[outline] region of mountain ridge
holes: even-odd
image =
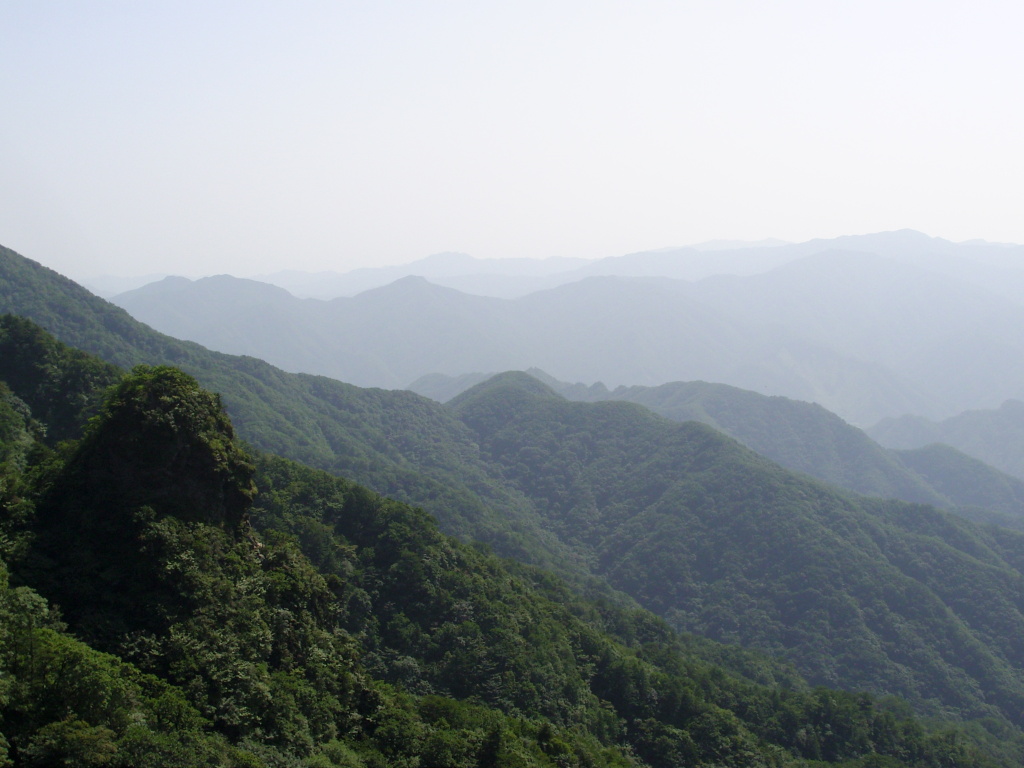
[[[906,416],[884,420],[867,429],[868,434],[882,444],[892,448],[905,450],[923,447],[938,442],[952,446],[1019,479],[1024,478],[1024,402],[1017,399],[1006,399],[998,408],[970,410],[941,421],[931,421],[923,417]]]
[[[867,695],[758,685],[703,661],[706,642],[688,645],[648,614],[583,599],[550,575],[506,563],[440,534],[428,515],[350,483],[277,457],[249,454],[236,440],[218,397],[175,368],[139,366],[111,387],[83,435],[56,454],[26,450],[20,436],[31,418],[0,384],[0,450],[25,451],[26,464],[0,463],[0,500],[6,513],[14,488],[22,514],[0,516],[0,555],[39,588],[10,586],[6,565],[0,560],[0,666],[5,682],[0,760],[13,765],[139,766],[243,765],[258,768],[294,765],[380,768],[417,765],[550,767],[791,766],[814,764],[916,766],[922,762],[962,768],[1011,767],[1024,736],[1004,730],[1001,744],[977,726],[929,725]],[[82,378],[73,372],[104,367],[16,320],[13,327],[45,354],[21,372],[21,394],[61,393],[47,382]],[[70,628],[57,619],[54,600],[68,607]],[[9,546],[23,532],[29,555]],[[48,414],[65,410],[44,399],[36,401]],[[221,515],[225,494],[232,499],[233,514]],[[123,453],[125,461],[108,461],[109,450]]]
[[[1024,517],[1021,481],[949,446],[940,453],[925,450],[899,451],[882,447],[864,432],[817,404],[761,394],[723,384],[700,381],[672,382],[656,387],[619,387],[613,390],[601,385],[566,384],[536,368],[527,372],[569,400],[583,402],[622,400],[637,403],[673,421],[700,421],[740,441],[749,448],[787,468],[866,496],[897,499],[943,507],[975,520],[978,513],[967,507],[985,507],[998,514],[984,519],[1016,527]],[[458,393],[492,377],[485,374],[471,374],[453,379],[435,375],[410,386],[414,391],[453,404]],[[994,489],[981,504],[977,486]],[[961,480],[953,484],[944,472],[951,472]]]
[[[145,322],[228,353],[256,354],[286,368],[330,376],[362,386],[399,387],[428,372],[456,375],[467,371],[542,368],[562,378],[624,384],[656,384],[668,381],[700,378],[828,402],[836,397],[856,409],[863,421],[878,421],[874,416],[895,408],[902,414],[914,401],[906,386],[876,363],[864,362],[817,343],[810,344],[790,330],[776,334],[758,320],[736,320],[685,291],[680,283],[655,279],[597,276],[511,300],[477,297],[424,283],[422,278],[413,278],[351,298],[320,302],[283,297],[266,307],[265,314],[296,323],[289,333],[248,333],[244,307],[235,309],[227,295],[214,302],[206,296],[186,303],[181,293],[173,293],[170,325],[154,296],[122,295],[118,300]],[[869,394],[861,395],[848,383],[855,381]],[[293,344],[296,337],[310,344]]]
[[[816,680],[904,693],[923,711],[968,713],[1011,721],[1023,695],[1019,650],[1021,540],[1011,532],[974,526],[926,507],[861,499],[788,472],[705,425],[672,423],[633,403],[570,403],[541,388],[519,393],[511,408],[501,390],[463,399],[477,411],[470,424],[453,427],[457,413],[412,394],[364,390],[317,377],[291,376],[255,360],[218,355],[157,335],[89,295],[64,290],[66,284],[12,255],[0,252],[0,280],[37,289],[0,295],[6,305],[53,319],[61,334],[78,336],[97,348],[123,349],[101,335],[99,317],[124,323],[122,342],[137,363],[145,348],[163,348],[222,384],[228,409],[249,405],[243,390],[286,409],[281,417],[325,434],[346,424],[345,440],[332,445],[358,451],[363,460],[344,464],[382,479],[441,517],[446,528],[484,534],[511,551],[556,567],[574,563],[592,567],[681,626],[788,655]],[[473,494],[473,471],[483,484],[497,469],[504,479],[499,486],[480,485],[495,501],[457,508],[460,493]],[[241,410],[238,433],[250,437],[263,412]],[[524,527],[488,529],[500,523],[493,510],[514,511]],[[347,405],[312,419],[306,408],[328,406],[336,398]],[[433,424],[451,428],[460,449],[448,448]],[[480,463],[463,465],[445,454],[452,450]],[[970,595],[950,575],[969,574]],[[300,456],[307,446],[273,439]],[[417,481],[416,468],[432,473],[430,484]],[[845,628],[842,638],[829,633],[832,624]],[[338,473],[343,465],[337,459],[325,463]],[[521,376],[504,380],[514,391]],[[285,391],[298,396],[289,409]]]
[[[998,698],[1012,712],[1024,690],[1012,695],[1004,685],[1021,688],[1021,653],[1004,621],[1024,621],[1024,603],[1009,604],[1024,586],[1024,578],[1004,553],[1024,549],[1024,536],[1006,530],[975,528],[969,523],[916,504],[864,500],[789,473],[703,424],[668,422],[630,402],[572,403],[522,389],[510,399],[508,389],[522,378],[504,378],[500,386],[477,385],[454,406],[477,435],[482,451],[523,491],[544,504],[548,529],[579,551],[604,577],[683,630],[786,654],[814,684],[829,684],[834,674],[863,687],[907,696],[920,704],[931,695],[904,677],[909,656],[922,654],[914,668],[947,680],[963,697],[984,690],[985,707]],[[955,596],[953,572],[989,585],[974,601]],[[949,610],[939,654],[917,635]],[[810,629],[817,621],[844,631],[826,636]],[[984,682],[968,679],[980,669],[1002,669]],[[993,641],[1009,656],[998,659],[985,647]],[[910,595],[917,606],[898,608]],[[934,560],[945,562],[938,570],[927,564]],[[877,657],[868,648],[888,649]]]
[[[197,285],[161,299],[156,291],[123,294],[116,300],[153,326],[226,352],[252,354],[290,370],[326,375],[362,386],[397,388],[431,372],[454,376],[472,371],[541,368],[562,379],[618,385],[658,385],[669,381],[698,379],[718,381],[751,390],[818,402],[861,427],[908,413],[939,419],[969,409],[994,407],[1007,398],[1024,398],[1024,304],[1011,286],[1024,284],[1024,260],[1012,258],[1022,249],[950,243],[909,231],[748,250],[752,253],[788,254],[784,260],[756,273],[712,276],[689,282],[671,270],[675,251],[638,255],[647,267],[583,271],[568,282],[511,299],[476,296],[451,288],[427,288],[435,278],[406,276],[396,283],[327,302],[268,295],[264,313],[282,329],[277,333],[227,289],[215,299]],[[728,259],[729,251],[713,251],[706,258]]]

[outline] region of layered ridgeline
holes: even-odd
[[[256,360],[218,355],[159,335],[53,273],[6,251],[0,261],[8,287],[0,296],[8,308],[45,319],[58,335],[135,360],[182,362],[220,392],[243,438],[299,459],[309,455],[324,468],[368,476],[376,491],[394,491],[435,513],[446,530],[488,537],[506,552],[538,563],[558,556],[558,566],[578,574],[583,566],[604,574],[680,624],[791,655],[814,680],[906,694],[924,711],[986,712],[1016,721],[1020,679],[1015,647],[1017,572],[1006,564],[1013,547],[995,534],[963,525],[929,509],[873,503],[842,495],[785,472],[706,428],[701,437],[725,449],[712,451],[722,476],[733,479],[724,487],[704,486],[705,475],[695,474],[682,499],[665,498],[666,528],[650,532],[650,488],[675,488],[689,475],[687,454],[651,453],[669,429],[691,435],[694,426],[673,425],[629,404],[571,404],[545,393],[536,399],[558,403],[543,427],[561,431],[569,442],[559,449],[539,437],[536,446],[507,445],[526,452],[513,466],[487,433],[460,408],[456,412],[411,394],[359,389],[315,377],[287,375]],[[629,418],[603,422],[588,433],[602,444],[631,445],[629,456],[603,457],[610,486],[575,484],[543,472],[565,471],[570,480],[592,457],[573,453],[590,444],[574,428],[557,422],[562,407],[600,415],[612,407]],[[633,529],[622,529],[620,560],[600,560],[598,543],[614,544],[589,523],[616,530],[605,514],[635,517]],[[733,517],[772,527],[776,515],[794,529],[780,547],[767,532],[746,538],[727,524]],[[496,397],[489,404],[509,418],[536,415],[534,398]],[[928,579],[952,577],[967,543],[977,541],[979,555],[963,566],[971,578],[936,585]],[[843,644],[837,630],[845,620],[836,605],[854,617],[854,638]],[[567,504],[590,510],[572,531],[563,518]],[[701,568],[729,564],[725,571],[686,571],[699,553]],[[693,596],[695,589],[701,602],[678,606],[671,595]],[[742,570],[753,552],[764,573]],[[788,546],[798,535],[812,536],[805,549]],[[909,599],[888,594],[890,584],[906,590]],[[532,462],[543,463],[549,449],[555,452],[547,467],[534,468]],[[799,553],[825,564],[814,571]],[[719,525],[717,514],[742,507]],[[994,550],[1002,553],[986,571],[984,565]],[[886,548],[868,533],[888,536]],[[694,528],[678,528],[678,519],[694,522]],[[822,542],[835,543],[836,561]],[[527,471],[538,470],[535,485]]]
[[[255,279],[278,285],[299,297],[331,298],[355,295],[411,275],[422,276],[434,283],[478,295],[511,298],[596,276],[645,277],[657,276],[693,281],[720,275],[757,275],[826,250],[876,254],[925,268],[1016,301],[1024,293],[1023,246],[975,241],[956,243],[907,230],[811,240],[804,243],[723,241],[713,241],[688,247],[660,249],[592,260],[561,258],[536,259],[522,258],[476,259],[465,254],[442,252],[402,266],[357,269],[345,274],[325,272],[315,274],[292,271],[260,276]],[[136,282],[100,295],[113,295],[145,284]]]
[[[510,565],[441,534],[428,515],[337,478],[273,456],[249,454],[238,442],[218,399],[177,369],[140,367],[109,390],[79,439],[52,451],[38,440],[52,426],[35,418],[20,391],[48,415],[63,410],[42,395],[55,380],[79,380],[105,367],[65,352],[59,366],[34,366],[18,380],[18,392],[0,383],[0,763],[10,766],[369,766],[776,766],[832,764],[850,766],[1013,766],[1024,757],[1020,731],[924,726],[895,708],[864,695],[759,685],[713,667],[688,650],[651,615],[583,601],[551,576]],[[75,406],[68,425],[92,408]]]
[[[990,466],[978,460],[978,446],[958,440],[960,451],[952,447],[956,443],[941,438],[919,442],[903,451],[884,448],[865,433],[819,405],[776,396],[771,397],[725,385],[702,382],[675,382],[656,387],[626,387],[602,394],[599,387],[559,389],[567,398],[593,401],[607,399],[635,402],[675,421],[699,420],[737,439],[746,446],[788,468],[864,495],[936,505],[955,510],[962,515],[1019,527],[1024,521],[1024,474],[1006,474],[1006,459]],[[985,454],[997,460],[994,450]],[[1016,436],[1024,436],[1023,427]]]
[[[353,297],[322,301],[296,298],[275,287],[224,275],[191,281],[173,277],[114,298],[135,317],[161,331],[224,352],[257,356],[285,369],[325,375],[363,386],[398,388],[431,371],[455,375],[468,371],[541,368],[562,379],[650,385],[677,380],[708,379],[820,402],[859,423],[872,423],[885,416],[917,411],[918,389],[875,362],[866,362],[760,319],[739,319],[706,304],[683,283],[661,278],[595,277],[511,300],[473,296],[411,276]]]
[[[587,559],[593,570],[680,629],[784,655],[814,683],[898,693],[928,711],[1000,715],[1016,722],[1024,708],[1024,579],[1020,570],[1024,538],[1011,530],[981,527],[926,506],[858,497],[786,471],[702,423],[671,423],[632,403],[571,403],[526,374],[502,374],[453,399],[451,407],[473,431],[484,455],[544,512],[549,529]]]
[[[948,444],[986,463],[1020,479],[1024,479],[1024,401],[1008,400],[996,409],[968,411],[939,422],[909,416],[884,420],[866,431],[881,444],[897,449],[914,449],[936,443]]]
[[[702,379],[820,403],[858,426],[909,413],[940,419],[967,409],[996,407],[1007,398],[1024,398],[1024,294],[1005,288],[1024,285],[1024,267],[1017,250],[958,246],[912,233],[812,243],[789,249],[790,259],[761,274],[718,276],[689,282],[665,276],[685,274],[686,254],[663,254],[644,265],[579,272],[576,281],[508,300],[471,295],[411,276],[347,299],[301,300],[276,287],[224,275],[195,281],[173,278],[115,297],[115,301],[158,330],[226,352],[252,354],[289,370],[323,374],[364,386],[403,387],[424,374],[540,368],[563,380],[639,386]]]
[[[911,230],[902,230],[793,243],[771,240],[757,242],[717,240],[682,248],[666,248],[591,260],[560,257],[543,258],[498,258],[478,259],[462,253],[438,253],[404,265],[355,269],[348,273],[326,272],[311,273],[292,270],[259,276],[254,279],[282,287],[297,297],[327,299],[358,294],[408,276],[423,276],[430,282],[476,295],[512,298],[596,276],[642,277],[658,276],[693,281],[719,275],[756,275],[826,250],[877,254],[922,267],[1015,300],[1024,292],[1024,272],[1021,268],[1024,246],[976,241],[955,243]],[[163,277],[108,279],[99,280],[97,293],[105,297],[128,291]]]
[[[445,407],[410,392],[364,389],[322,377],[290,374],[256,359],[221,354],[157,333],[68,279],[9,250],[0,248],[0,311],[31,319],[68,345],[97,355],[110,363],[126,367],[138,364],[172,364],[196,377],[203,386],[219,393],[240,435],[252,445],[351,478],[389,496],[419,505],[438,517],[447,532],[489,543],[502,553],[567,571],[574,569],[572,555],[551,538],[543,539],[527,501],[492,479],[468,430]],[[8,323],[8,341],[0,358],[0,376],[15,360],[15,348],[32,342],[33,330]]]
[[[654,387],[632,386],[610,390],[602,384],[590,385],[563,383],[535,368],[527,372],[567,399],[582,402],[621,401],[634,402],[674,421],[699,421],[737,439],[747,447],[785,467],[864,495],[930,504],[957,511],[960,515],[1019,528],[1024,522],[1024,480],[1006,474],[948,446],[928,445],[925,439],[913,450],[893,450],[882,447],[865,433],[819,405],[777,396],[768,396],[722,384],[703,382],[674,382]],[[457,378],[434,374],[412,383],[411,390],[445,403],[494,374],[465,374]],[[1014,429],[1012,418],[1003,423],[1006,436],[1024,436],[1024,421]],[[1013,453],[1004,439],[1003,465]]]

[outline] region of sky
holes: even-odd
[[[758,0],[435,2],[232,2],[176,0],[73,2],[4,0],[0,16],[0,243],[69,276],[229,273],[244,276],[286,269],[347,271],[358,267],[403,264],[443,250],[483,257],[603,257],[718,239],[806,239],[910,228],[956,241],[972,239],[1024,243],[1024,44],[1024,5],[1005,2]]]

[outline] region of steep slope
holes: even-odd
[[[585,556],[597,572],[681,629],[786,655],[813,682],[897,693],[936,711],[999,712],[1015,721],[1024,702],[1024,576],[1006,552],[1022,552],[1024,539],[1012,531],[981,528],[928,507],[856,498],[787,472],[701,423],[670,423],[631,403],[569,403],[520,373],[495,377],[453,400],[451,406],[476,435],[484,453],[546,514],[549,529]]]
[[[165,336],[132,319],[124,310],[98,298],[71,281],[7,249],[0,249],[0,310],[30,318],[64,342],[125,368],[140,364],[173,364],[195,376],[204,386],[219,393],[240,435],[250,444],[361,481],[377,491],[417,504],[437,515],[447,532],[488,542],[500,552],[568,572],[576,567],[572,556],[551,539],[540,538],[527,502],[492,479],[468,431],[445,407],[412,393],[362,389],[323,377],[288,374],[255,358],[225,355]],[[16,345],[33,343],[31,331],[10,340]]]
[[[46,442],[51,445],[78,435],[82,426],[98,405],[99,393],[120,378],[122,370],[91,355],[61,344],[31,321],[11,315],[0,316],[0,379],[8,382],[43,423],[47,424]]]
[[[620,400],[641,404],[658,414],[676,421],[701,421],[735,438],[751,449],[790,469],[802,472],[824,481],[867,495],[944,505],[950,502],[862,432],[817,404],[780,397],[769,397],[729,386],[704,382],[675,382],[656,387],[619,388],[599,399]]]
[[[764,395],[726,385],[703,382],[674,382],[655,387],[620,387],[610,391],[602,384],[588,386],[561,382],[539,369],[527,371],[567,399],[581,402],[624,401],[637,403],[673,421],[697,421],[711,426],[782,466],[863,495],[936,505],[969,517],[1017,527],[1024,519],[1024,483],[956,450],[901,452],[883,448],[859,430],[817,404]],[[455,378],[435,374],[413,383],[411,389],[444,402],[494,375],[470,374]],[[983,510],[997,514],[986,517]]]
[[[402,480],[409,479],[422,484],[422,478],[411,471],[416,465],[414,459],[418,451],[428,460],[422,462],[428,471],[446,472],[458,469],[459,465],[449,458],[454,454],[450,450],[440,457],[436,457],[436,446],[430,447],[431,442],[438,439],[437,432],[424,428],[423,418],[408,418],[408,412],[401,409],[402,398],[391,399],[391,393],[375,393],[376,401],[364,399],[365,391],[310,377],[291,377],[256,361],[232,359],[227,356],[212,355],[192,345],[182,344],[150,332],[142,326],[132,323],[124,315],[111,308],[110,314],[106,318],[112,324],[125,321],[128,340],[133,333],[139,335],[142,340],[135,349],[144,348],[148,344],[175,352],[182,357],[206,363],[196,366],[202,373],[206,368],[216,372],[219,360],[225,368],[220,374],[227,385],[229,394],[225,396],[225,403],[230,406],[229,397],[239,398],[244,404],[246,395],[253,396],[253,383],[249,380],[236,378],[232,366],[237,364],[242,370],[257,373],[270,383],[281,382],[287,385],[277,390],[269,389],[266,394],[268,400],[280,402],[293,413],[304,414],[309,423],[325,430],[330,428],[331,418],[339,419],[346,428],[353,431],[343,433],[350,445],[363,456],[382,457],[382,462],[371,467],[371,471],[377,472],[404,491],[410,493],[409,488],[402,488]],[[959,692],[952,695],[946,706],[962,707],[962,711],[978,711],[979,704],[973,682],[962,686],[956,662],[950,662],[953,666],[946,670],[947,660],[951,653],[961,660],[974,658],[961,647],[970,644],[969,639],[965,640],[962,629],[950,630],[958,639],[952,651],[944,646],[940,652],[921,640],[921,635],[925,634],[926,622],[922,619],[906,620],[897,614],[892,621],[902,626],[911,627],[902,634],[893,629],[890,634],[897,639],[886,641],[889,648],[904,642],[915,655],[913,659],[903,659],[898,663],[915,669],[920,659],[921,670],[920,674],[903,671],[894,683],[885,677],[892,671],[893,664],[886,662],[882,664],[884,674],[874,675],[874,669],[869,665],[859,672],[855,668],[849,678],[843,678],[844,684],[857,685],[866,677],[876,677],[882,680],[877,687],[881,690],[908,689],[921,707],[934,706],[923,700],[928,687],[936,677],[940,680],[955,679],[955,683],[949,683],[945,688]],[[78,333],[87,340],[94,334],[102,339],[104,334],[103,325],[97,322],[97,317],[104,317],[103,312],[93,308],[94,297],[76,295],[73,289],[63,290],[61,281],[45,282],[52,279],[46,271],[36,269],[33,275],[43,283],[38,294],[32,294],[26,301],[30,308],[34,308],[45,316],[49,312],[55,323],[69,334]],[[472,447],[468,455],[477,459],[477,464],[469,464],[470,469],[454,480],[452,486],[447,486],[442,479],[434,481],[434,485],[417,485],[412,490],[417,493],[422,493],[423,489],[438,488],[440,492],[433,498],[427,498],[426,508],[436,510],[445,517],[445,525],[451,527],[462,522],[464,532],[469,527],[466,522],[477,527],[472,529],[488,532],[487,523],[496,517],[484,517],[483,524],[469,516],[460,516],[461,493],[452,493],[451,488],[467,489],[466,480],[472,477],[472,466],[478,466],[485,479],[490,481],[489,456],[480,456],[472,432],[464,425],[460,425],[458,433],[465,436],[464,445]],[[565,541],[550,543],[555,538],[554,533],[548,538],[534,536],[533,532],[526,527],[522,539],[516,540],[514,531],[510,541],[512,545],[519,544],[526,554],[537,559],[536,550],[525,540],[528,535],[550,545],[546,551],[562,558],[556,562],[563,567],[589,557],[606,572],[610,572],[591,549],[577,548],[573,536],[579,538],[588,535],[586,525],[580,525],[578,530],[570,532]],[[794,633],[784,628],[788,625],[781,621],[769,624],[765,632],[775,637],[773,642],[765,643],[765,647],[780,648],[796,638],[792,644],[806,651],[811,657],[809,666],[815,669],[815,674],[821,671],[820,667],[826,665],[826,654],[831,649],[828,642],[817,643],[819,639],[809,630],[803,640],[799,632]],[[302,411],[300,407],[305,407],[301,387],[296,394],[297,404],[290,403],[287,395],[296,382],[305,382],[311,380],[324,384],[319,393],[336,397],[347,395],[349,410],[338,408],[339,412],[328,417],[324,413],[313,410]],[[990,658],[987,648],[981,648],[982,660],[978,663],[988,676],[996,679],[991,685],[988,677],[977,685],[991,690],[995,701],[1012,701],[1016,695],[1014,691],[1014,671],[1005,673],[1006,662],[997,656]],[[520,519],[527,524],[541,512],[548,514],[548,507],[558,509],[543,495],[550,492],[558,499],[559,480],[557,476],[541,493],[534,487],[510,491],[500,488],[495,493],[505,494],[526,507]],[[646,503],[643,495],[633,493],[627,486],[624,491],[615,493],[614,505],[618,515],[636,515],[637,510],[643,510]],[[736,580],[724,579],[717,588],[717,597],[726,601],[734,599],[743,602],[749,593],[749,585],[740,580],[738,589],[734,589]],[[713,510],[713,505],[721,503],[724,507],[734,503],[728,495],[720,502],[712,501],[714,494],[698,494],[698,498],[705,498],[704,504]],[[626,462],[613,463],[609,467],[608,477],[618,482],[621,475],[621,466],[629,466]],[[126,340],[122,338],[115,342],[109,340],[100,347],[132,351],[132,344],[118,345]],[[373,443],[377,433],[376,424],[386,425],[393,430],[385,439]],[[776,480],[785,487],[805,488],[805,482],[787,477]],[[657,472],[644,468],[644,472],[634,476],[630,482],[639,482],[643,487],[643,478],[657,477]],[[620,409],[619,413],[640,413],[639,407],[623,404],[606,404]],[[881,575],[868,573],[869,580],[888,584],[890,574],[884,571]],[[758,627],[759,615],[756,611],[744,620],[744,627]],[[544,470],[561,471],[567,469],[557,461],[552,461]],[[578,446],[570,444],[565,447],[566,454],[571,460],[568,469],[574,471],[571,455]],[[819,678],[827,680],[838,678],[838,672],[825,670]],[[724,538],[720,545],[724,549],[730,539],[727,526],[723,526],[721,534]],[[676,472],[673,458],[669,456],[665,459],[666,469],[669,473]],[[601,441],[617,441],[621,437],[612,429]],[[849,564],[845,563],[838,570],[834,564],[825,570],[829,573],[842,573]],[[741,471],[736,481],[736,487],[744,488],[748,483]],[[506,469],[509,478],[519,483],[521,479],[518,468],[515,472]],[[544,450],[535,455],[526,455],[524,459],[544,461]],[[476,498],[475,502],[485,515],[495,514]],[[427,404],[422,406],[427,415],[438,414],[433,405]],[[1012,554],[1014,546],[1011,542],[1004,547],[1003,555],[1009,558]],[[436,423],[455,423],[451,413],[442,409],[448,421],[440,420]],[[788,585],[799,592],[800,578],[793,575],[794,583]],[[367,436],[370,449],[360,443],[358,438],[363,435]],[[427,402],[406,393],[411,402],[422,404]],[[994,586],[988,591],[997,596],[1003,594],[998,586]],[[844,674],[856,666],[851,662],[841,667]],[[864,642],[869,648],[874,641],[869,632]],[[408,474],[392,476],[404,467],[410,468]],[[755,489],[761,484],[753,477],[748,484]],[[263,439],[279,440],[278,435],[264,434]],[[645,530],[643,517],[636,517],[641,530]],[[780,585],[776,596],[780,599],[785,593]],[[396,455],[409,463],[403,465],[396,461]],[[830,541],[833,534],[823,535],[822,541]],[[25,268],[25,262],[14,261],[15,265]],[[860,563],[854,558],[853,568],[855,572]],[[585,487],[580,489],[570,488],[568,492],[585,491]],[[587,497],[585,493],[579,497],[585,505]],[[644,453],[636,446],[636,454],[641,457]],[[388,404],[384,413],[379,406],[383,403]],[[47,296],[46,290],[52,290],[56,295]],[[737,555],[736,562],[743,561],[743,555]],[[1013,622],[1013,610],[1006,621]],[[1001,566],[994,571],[1001,575],[1003,570]],[[109,306],[99,301],[101,310]],[[775,599],[760,594],[759,599]],[[787,498],[781,501],[787,504],[794,499]],[[649,563],[660,563],[653,556]],[[622,580],[622,584],[631,585],[630,580]],[[980,603],[978,610],[984,611],[985,605]],[[830,500],[833,494],[822,491]],[[709,609],[713,613],[714,606],[708,601]],[[263,390],[256,388],[255,393],[262,395]],[[816,557],[825,558],[824,554],[817,552]],[[649,564],[641,558],[641,567]],[[647,591],[653,593],[656,589],[644,587]],[[954,526],[951,530],[957,535],[958,529]],[[943,615],[943,610],[937,609],[937,615]],[[982,708],[983,712],[991,712],[995,710]],[[703,615],[701,621],[711,621]],[[559,503],[566,503],[566,499],[562,497]],[[712,440],[721,440],[720,436],[715,436]],[[858,657],[851,651],[850,658]],[[697,511],[703,513],[705,508],[701,507]],[[508,528],[498,528],[500,533]],[[714,632],[719,631],[713,627],[709,631]],[[641,428],[637,438],[644,432]],[[665,584],[671,584],[671,580],[666,580]],[[572,478],[571,472],[565,476]],[[868,557],[867,564],[873,562]],[[883,626],[881,630],[890,631]],[[427,428],[433,423],[428,421]],[[240,426],[239,432],[244,435]],[[798,504],[794,510],[800,509]],[[829,615],[825,612],[819,615]]]
[[[893,452],[903,464],[928,481],[931,486],[941,492],[948,498],[955,499],[960,507],[975,509],[974,515],[982,514],[976,510],[987,510],[1002,515],[1002,520],[1018,526],[1024,522],[1024,481],[1002,472],[947,445],[934,443],[921,448]],[[1000,522],[1000,518],[993,518],[995,522]]]
[[[675,421],[693,420],[709,424],[783,466],[864,495],[935,505],[952,509],[967,507],[985,508],[1005,516],[1024,519],[1024,483],[958,451],[892,452],[872,440],[868,435],[817,404],[766,396],[724,385],[701,382],[678,382],[655,387],[618,388],[612,392],[563,390],[569,399],[594,400],[623,400],[641,404]]]
[[[3,467],[4,480],[28,478],[37,514],[12,522],[5,504],[0,524],[33,527],[38,535],[14,571],[67,608],[72,630],[91,645],[69,636],[44,598],[25,585],[12,590],[0,562],[0,669],[6,686],[0,706],[0,757],[8,764],[101,766],[288,765],[369,767],[433,765],[444,766],[799,766],[811,759],[829,764],[1008,766],[1019,756],[1019,732],[1000,745],[980,731],[933,730],[861,694],[767,688],[729,675],[692,656],[653,616],[583,601],[550,576],[514,567],[441,535],[427,515],[336,478],[271,456],[252,459],[236,441],[218,399],[176,369],[142,367],[113,387],[82,439],[45,459],[41,475]],[[617,626],[621,640],[599,628]]]

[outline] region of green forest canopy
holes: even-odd
[[[426,514],[319,471],[239,447],[218,401],[177,369],[141,367],[111,388],[79,439],[50,450],[33,436],[32,414],[21,397],[8,388],[1,407],[4,440],[3,555],[15,581],[0,580],[0,662],[4,681],[1,726],[8,760],[17,765],[454,765],[789,765],[810,759],[852,765],[1011,765],[1015,738],[1000,744],[985,731],[926,727],[897,705],[830,690],[760,686],[705,662],[651,614],[586,600],[548,574],[511,564],[443,535]],[[101,458],[136,442],[145,434],[145,449],[111,462]]]

